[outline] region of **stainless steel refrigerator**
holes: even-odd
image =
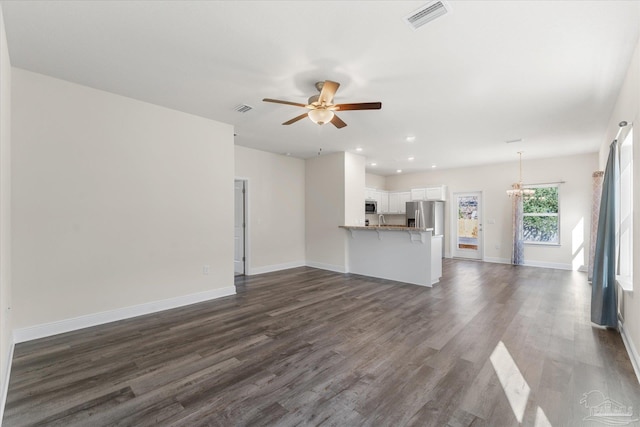
[[[444,201],[416,201],[414,202],[406,202],[407,227],[429,228],[433,228],[433,236],[444,235]]]
[[[406,202],[407,227],[428,228],[433,228],[433,236],[443,236],[442,255],[444,257],[444,201],[417,201],[413,202]]]

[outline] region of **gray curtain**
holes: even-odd
[[[617,314],[616,273],[616,196],[616,182],[619,175],[619,168],[617,156],[617,140],[611,144],[602,187],[602,192],[598,223],[593,269],[591,308],[591,321],[599,325],[617,329],[618,325]]]
[[[523,265],[524,263],[523,225],[523,200],[521,195],[514,195],[512,198],[512,257],[511,261],[513,265]]]

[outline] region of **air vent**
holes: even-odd
[[[241,113],[245,113],[251,110],[253,107],[250,106],[245,104],[240,104],[234,108],[234,110]]]
[[[404,19],[411,28],[415,30],[429,22],[450,12],[451,12],[451,7],[444,0],[438,0],[429,3],[416,10],[404,18]]]

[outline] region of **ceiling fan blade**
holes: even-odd
[[[297,103],[293,102],[286,101],[273,99],[268,98],[264,98],[263,101],[265,102],[269,102],[273,103],[289,105],[306,108],[306,104]]]
[[[331,121],[331,122],[335,127],[339,129],[344,127],[348,125],[341,119],[336,115],[334,113],[334,116]]]
[[[306,117],[308,117],[308,113],[304,113],[286,122],[282,123],[282,125],[289,125],[294,123]]]
[[[339,104],[335,105],[337,111],[358,110],[373,110],[382,108],[381,102],[369,102],[367,103],[357,103]]]
[[[318,101],[322,104],[332,104],[334,96],[340,85],[339,83],[327,80],[323,84],[319,97]]]

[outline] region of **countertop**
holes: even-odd
[[[362,230],[377,230],[400,231],[409,231],[420,232],[433,231],[433,228],[420,228],[403,226],[395,225],[386,225],[380,226],[376,225],[366,226],[352,226],[342,225],[344,226],[339,226],[340,228]]]

